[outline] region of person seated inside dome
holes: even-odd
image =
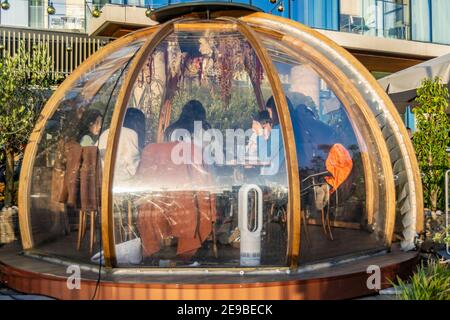
[[[83,114],[81,121],[80,139],[80,144],[82,147],[95,146],[97,145],[99,136],[101,130],[102,122],[102,116],[99,111],[94,109],[90,109]]]
[[[269,135],[269,130],[272,125],[272,120],[269,111],[264,110],[258,112],[255,116],[252,122],[252,135],[250,136],[246,151],[250,160],[257,159],[258,157],[258,136]]]
[[[310,108],[303,104],[298,105],[294,108],[288,97],[286,98],[290,115],[293,126],[300,180],[306,179],[310,175],[329,171],[326,163],[330,156],[330,150],[343,150],[337,153],[338,159],[343,159],[347,160],[350,156],[343,144],[341,140],[331,127],[318,119],[315,114]],[[261,123],[255,121],[253,127],[258,137],[258,160],[268,159],[271,163],[270,167],[263,167],[261,171],[261,175],[277,175],[281,177],[280,173],[284,173],[286,168],[285,153],[278,114],[273,96],[266,102],[266,107],[272,121],[264,123],[264,127]],[[345,176],[347,178],[349,174],[348,171]],[[335,151],[332,156],[337,156]]]
[[[145,142],[145,134],[146,130],[145,117],[144,113],[140,110],[136,108],[128,108],[126,112],[122,128],[120,133],[119,142],[117,148],[117,156],[115,168],[114,179],[115,183],[130,181],[135,175],[140,162],[141,152],[143,150]],[[103,167],[104,161],[109,133],[109,129],[107,129],[100,136],[98,144]]]
[[[291,111],[297,153],[297,157],[302,194],[302,207],[314,217],[315,212],[322,211],[322,221],[324,221],[324,212],[329,216],[331,207],[333,218],[337,218],[336,210],[340,206],[344,206],[346,201],[352,194],[351,190],[353,185],[354,177],[352,176],[354,159],[346,147],[348,139],[345,134],[338,134],[337,130],[319,119],[315,112],[309,107],[304,104],[300,104]],[[327,233],[332,241],[333,239],[331,228]],[[330,223],[328,217],[327,220],[328,228],[330,228]],[[351,214],[349,208],[346,213]],[[327,206],[329,206],[327,210],[323,210]]]
[[[137,174],[137,183],[149,193],[139,201],[136,227],[142,241],[142,252],[144,258],[162,263],[168,259],[172,262],[187,263],[192,259],[210,236],[213,231],[213,223],[216,218],[216,211],[215,196],[208,188],[213,184],[210,172],[204,168],[204,162],[198,163],[189,161],[180,163],[174,160],[172,153],[177,147],[186,148],[191,160],[198,150],[202,151],[202,140],[197,140],[201,145],[196,145],[196,136],[211,128],[206,119],[206,111],[200,102],[196,100],[191,100],[183,106],[181,113],[178,119],[165,130],[165,142],[148,144],[143,151]]]
[[[197,100],[189,100],[183,107],[179,118],[166,129],[164,133],[166,142],[172,142],[179,141],[192,142],[201,152],[202,156],[201,160],[204,165],[209,165],[209,170],[214,170],[211,165],[215,162],[215,160],[211,153],[206,151],[210,149],[211,142],[205,142],[210,140],[210,135],[206,132],[212,128],[206,118],[206,111],[201,102]],[[197,162],[195,158],[190,160]]]
[[[258,159],[263,162],[267,161],[270,162],[270,166],[261,168],[261,175],[277,175],[281,177],[280,173],[286,173],[285,153],[283,140],[279,118],[273,95],[266,103],[266,110],[269,116],[269,119],[263,119],[263,123],[257,122],[252,125],[253,130],[258,134]],[[292,105],[289,99],[286,97],[290,111],[292,109]]]
[[[195,141],[195,136],[201,132],[195,132],[195,123],[201,124],[201,129],[205,131],[212,128],[206,119],[206,112],[202,104],[197,100],[189,100],[183,107],[180,115],[178,119],[165,130],[165,141],[174,141],[175,137],[176,130],[186,130],[190,135],[190,139]],[[183,137],[178,137],[179,139],[183,139]],[[184,132],[177,132],[181,134]]]
[[[298,165],[301,177],[306,177],[307,175],[325,171],[325,161],[329,151],[333,145],[339,142],[336,138],[336,135],[332,128],[323,122],[317,119],[316,115],[310,108],[303,104],[300,104],[293,109],[291,114],[294,130],[297,151]]]

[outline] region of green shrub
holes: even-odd
[[[40,43],[31,50],[25,46],[25,42],[21,41],[17,51],[12,55],[7,54],[0,59],[0,152],[6,161],[4,201],[4,206],[9,206],[16,203],[14,197],[17,190],[14,179],[14,166],[16,156],[23,151],[33,127],[39,116],[41,109],[51,94],[50,88],[54,81],[51,77],[51,69],[52,63],[48,54],[49,50],[48,45]]]
[[[409,282],[405,282],[398,278],[398,285],[394,285],[397,292],[397,297],[401,300],[450,300],[450,266],[438,262],[430,261],[427,266],[423,263],[419,266],[417,272],[410,278]]]
[[[441,244],[450,246],[450,225],[449,227],[443,230],[441,231],[443,232],[438,232],[434,235],[433,240],[433,242],[437,244]]]
[[[449,93],[446,83],[445,85],[439,77],[434,79],[426,79],[422,82],[422,86],[417,89],[417,96],[416,101],[419,105],[413,109],[416,119],[417,131],[413,137],[413,142],[421,170],[423,174],[422,179],[424,190],[424,202],[425,206],[433,211],[444,207],[444,181],[445,171],[449,166],[449,161],[446,149],[450,144],[450,137],[448,133],[450,129],[450,121],[446,113],[448,106]]]

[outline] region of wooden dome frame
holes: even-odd
[[[423,208],[422,189],[418,165],[411,142],[405,127],[393,104],[369,72],[348,52],[318,32],[296,22],[264,13],[256,12],[238,18],[220,17],[215,20],[216,25],[221,18],[229,28],[229,23],[249,41],[266,71],[274,96],[279,115],[285,147],[289,189],[289,204],[287,266],[284,270],[296,271],[298,267],[297,263],[300,252],[301,228],[299,176],[293,130],[287,103],[279,77],[269,55],[259,38],[258,33],[267,35],[280,41],[291,49],[290,53],[299,59],[308,59],[317,73],[328,82],[350,115],[356,106],[369,127],[363,129],[368,131],[374,139],[381,159],[381,169],[385,183],[383,187],[386,196],[385,229],[386,246],[389,248],[393,236],[396,213],[400,202],[407,202],[409,210],[404,213],[404,248],[411,249],[414,245],[414,236],[423,229]],[[46,123],[54,113],[65,94],[76,82],[79,77],[94,67],[97,62],[106,57],[112,52],[138,39],[147,39],[131,60],[114,107],[105,160],[105,167],[102,183],[101,231],[106,268],[116,269],[112,200],[112,181],[118,142],[125,110],[135,81],[146,57],[151,53],[164,38],[174,30],[201,29],[204,25],[191,21],[184,23],[187,19],[175,19],[159,25],[134,32],[114,41],[91,56],[66,79],[46,104],[31,136],[25,152],[20,179],[19,194],[19,216],[23,250],[31,250],[34,246],[30,215],[30,196],[32,172],[39,142],[42,137]],[[370,216],[374,199],[371,187],[366,187],[367,209]],[[404,170],[407,180],[399,187],[398,181],[396,186],[395,178],[399,170]],[[407,196],[401,199],[395,198],[399,188],[407,190]],[[252,271],[256,268],[223,268],[215,271],[234,270]],[[354,99],[355,105],[347,98],[348,93]],[[370,171],[365,170],[366,180],[371,175]],[[363,162],[368,163],[371,157],[363,157]],[[386,141],[391,137],[390,146]]]

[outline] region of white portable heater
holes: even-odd
[[[263,223],[263,194],[261,189],[259,186],[252,184],[246,184],[241,187],[239,191],[238,210],[238,225],[240,232],[240,266],[259,266],[261,259],[261,234]],[[249,220],[248,203],[249,195],[250,191],[255,192],[255,210],[256,208],[255,220],[252,228],[250,230],[248,222]]]

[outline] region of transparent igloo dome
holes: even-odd
[[[20,196],[22,243],[27,252],[70,261],[130,268],[289,268],[376,252],[389,248],[396,232],[404,250],[414,247],[417,213],[421,211],[420,187],[417,166],[406,131],[392,104],[368,72],[347,52],[320,34],[297,23],[262,13],[239,17],[180,18],[132,33],[109,44],[83,64],[60,86],[44,109],[26,151]]]

